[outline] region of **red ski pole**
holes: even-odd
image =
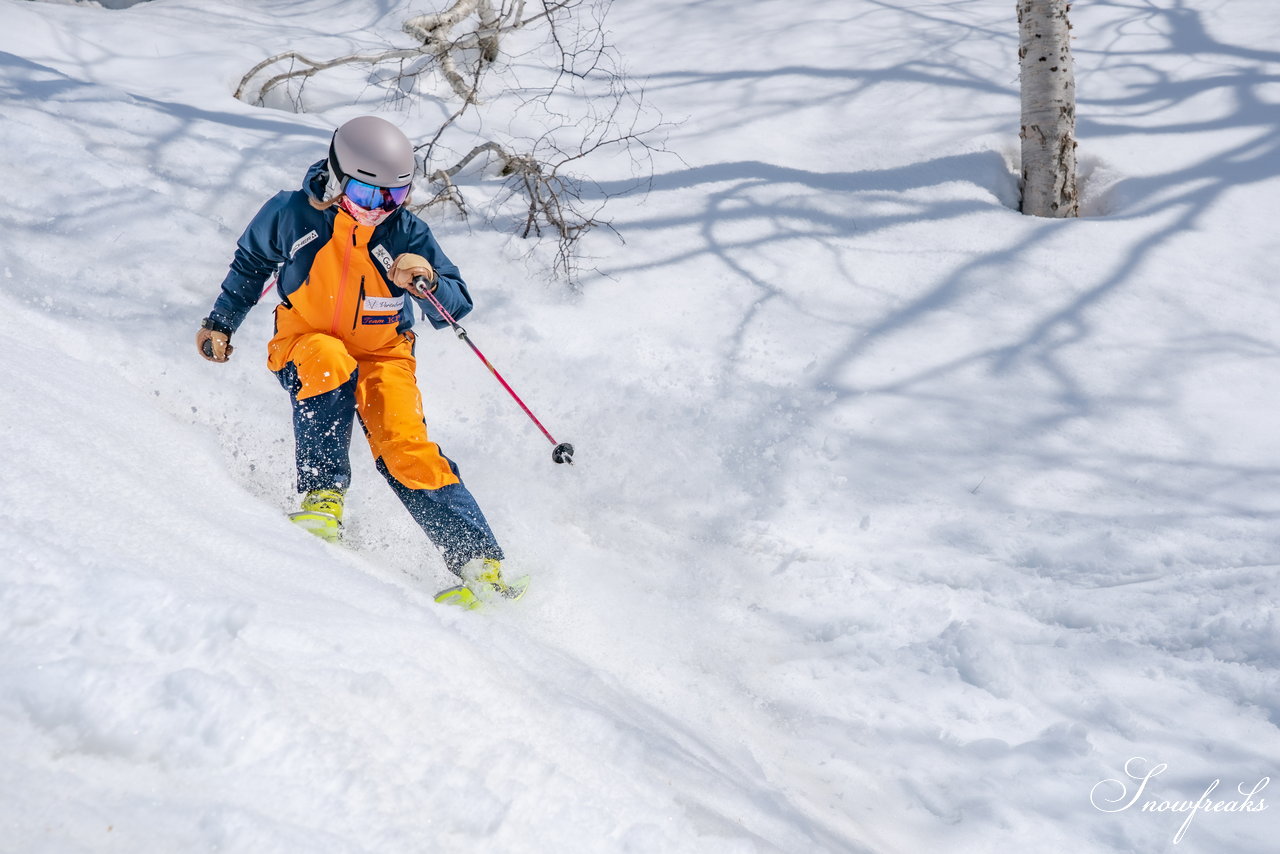
[[[552,459],[557,464],[565,463],[572,464],[574,449],[571,443],[558,443],[468,336],[467,332],[450,314],[430,290],[430,284],[424,276],[415,276],[413,280],[414,287],[419,294],[428,300],[450,326],[458,337],[466,343],[553,446]]]

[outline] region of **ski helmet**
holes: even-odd
[[[378,187],[391,188],[406,186],[412,180],[415,164],[413,148],[409,140],[399,128],[384,119],[374,116],[362,116],[346,122],[335,131],[331,143],[328,161],[331,178],[341,186],[349,177]]]

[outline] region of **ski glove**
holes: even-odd
[[[196,336],[196,344],[199,352],[207,360],[215,362],[226,362],[232,354],[234,349],[230,343],[231,330],[210,318],[205,318]]]
[[[397,257],[391,268],[390,275],[396,285],[419,297],[424,296],[413,284],[413,279],[417,276],[424,276],[431,284],[430,291],[435,292],[437,285],[437,275],[428,260],[419,255],[411,253],[404,253]]]

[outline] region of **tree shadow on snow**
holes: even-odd
[[[1200,228],[1232,189],[1280,178],[1280,107],[1262,92],[1280,81],[1273,69],[1280,53],[1232,45],[1210,36],[1202,14],[1180,1],[1164,9],[1147,4],[1099,3],[1093,14],[1121,15],[1104,29],[1116,38],[1095,47],[1101,35],[1075,45],[1081,87],[1079,137],[1086,157],[1091,139],[1140,135],[1146,144],[1192,133],[1226,131],[1200,158],[1166,172],[1128,177],[1095,192],[1091,218],[1075,221],[1011,221],[1007,246],[975,253],[928,286],[912,288],[873,317],[832,318],[813,308],[796,281],[761,273],[758,261],[774,251],[806,247],[830,257],[834,288],[858,288],[859,247],[869,236],[906,224],[951,224],[974,213],[1005,212],[1016,203],[1015,179],[999,152],[948,155],[885,170],[822,172],[755,161],[738,161],[676,170],[654,177],[651,193],[703,190],[698,209],[619,223],[624,234],[696,226],[702,240],[614,273],[680,266],[707,257],[757,292],[739,316],[735,345],[722,357],[724,375],[735,377],[748,337],[780,307],[845,332],[846,340],[783,393],[742,377],[723,385],[726,404],[747,384],[756,384],[766,405],[745,419],[739,438],[752,452],[772,444],[811,454],[824,427],[796,422],[821,410],[813,401],[830,395],[847,413],[887,399],[962,430],[960,441],[942,441],[917,429],[869,430],[840,437],[851,479],[877,468],[886,480],[908,460],[945,478],[979,460],[1001,460],[1023,471],[1076,471],[1092,477],[1101,490],[1144,495],[1151,511],[1128,522],[1158,529],[1202,525],[1214,518],[1274,519],[1277,514],[1236,489],[1242,479],[1280,489],[1280,467],[1214,460],[1212,436],[1198,436],[1192,424],[1172,425],[1201,445],[1182,454],[1115,451],[1096,441],[1054,441],[1078,419],[1175,419],[1187,374],[1224,359],[1276,360],[1276,345],[1224,328],[1183,336],[1158,353],[1137,354],[1122,368],[1129,382],[1105,389],[1081,369],[1080,349],[1098,344],[1101,313],[1128,310],[1117,298],[1141,279],[1148,263]],[[1027,284],[1019,298],[1035,308],[1018,327],[983,330],[981,345],[947,359],[868,382],[850,380],[878,347],[928,333],[930,321],[949,311],[984,324],[973,302],[986,287],[1056,248],[1072,228],[1097,228],[1107,222],[1124,223],[1131,235],[1100,276],[1054,291],[1051,283]],[[788,74],[852,81],[840,94],[852,98],[864,83],[924,82],[920,69],[891,69],[873,74],[796,66],[763,72],[678,73],[654,78],[655,85],[712,86],[747,77]],[[789,465],[739,462],[758,496],[778,495],[789,477]],[[1138,71],[1121,95],[1091,96],[1088,78],[1118,70]],[[948,72],[929,82],[1004,94],[1013,90]],[[1224,65],[1190,77],[1182,57],[1221,56]],[[743,508],[732,507],[711,522],[717,536],[731,536]],[[1073,513],[1087,525],[1116,521],[1113,511],[1083,506]],[[1210,118],[1196,119],[1190,101],[1207,97],[1226,109]],[[930,195],[951,182],[970,185],[966,193]],[[1249,553],[1275,558],[1275,537]],[[1007,406],[1009,394],[1026,395],[1035,390],[1025,406]],[[1017,117],[1015,103],[1006,123],[1014,145]],[[796,444],[796,431],[811,431],[810,442]],[[948,246],[920,246],[919,251],[956,249]]]
[[[194,390],[181,384],[193,375],[162,369],[175,360],[199,361],[191,342],[201,317],[208,311],[240,230],[286,172],[290,181],[301,180],[292,151],[300,145],[323,152],[328,132],[260,111],[226,111],[166,101],[75,78],[54,68],[0,51],[0,98],[5,104],[8,135],[19,146],[8,154],[23,167],[18,176],[35,187],[71,188],[70,203],[47,207],[38,193],[20,193],[0,209],[0,221],[16,247],[5,258],[0,288],[32,311],[44,314],[74,354],[124,338],[132,346],[112,353],[110,361],[133,383],[153,392],[158,406],[177,418],[210,426],[231,456],[240,452],[237,443],[258,433],[251,401],[225,381],[229,372],[237,382],[249,377],[268,395],[279,391],[253,358],[208,374],[207,386]],[[232,145],[223,127],[237,127],[258,144]],[[268,492],[273,479],[261,469],[254,476],[258,493]],[[273,448],[272,467],[287,470],[286,450]],[[269,327],[269,314],[249,319],[245,329]],[[283,172],[278,162],[296,164]]]

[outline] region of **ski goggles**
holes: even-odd
[[[349,201],[358,206],[367,210],[379,210],[392,211],[401,205],[407,197],[411,188],[409,184],[401,187],[387,188],[379,187],[348,176],[343,191]]]

